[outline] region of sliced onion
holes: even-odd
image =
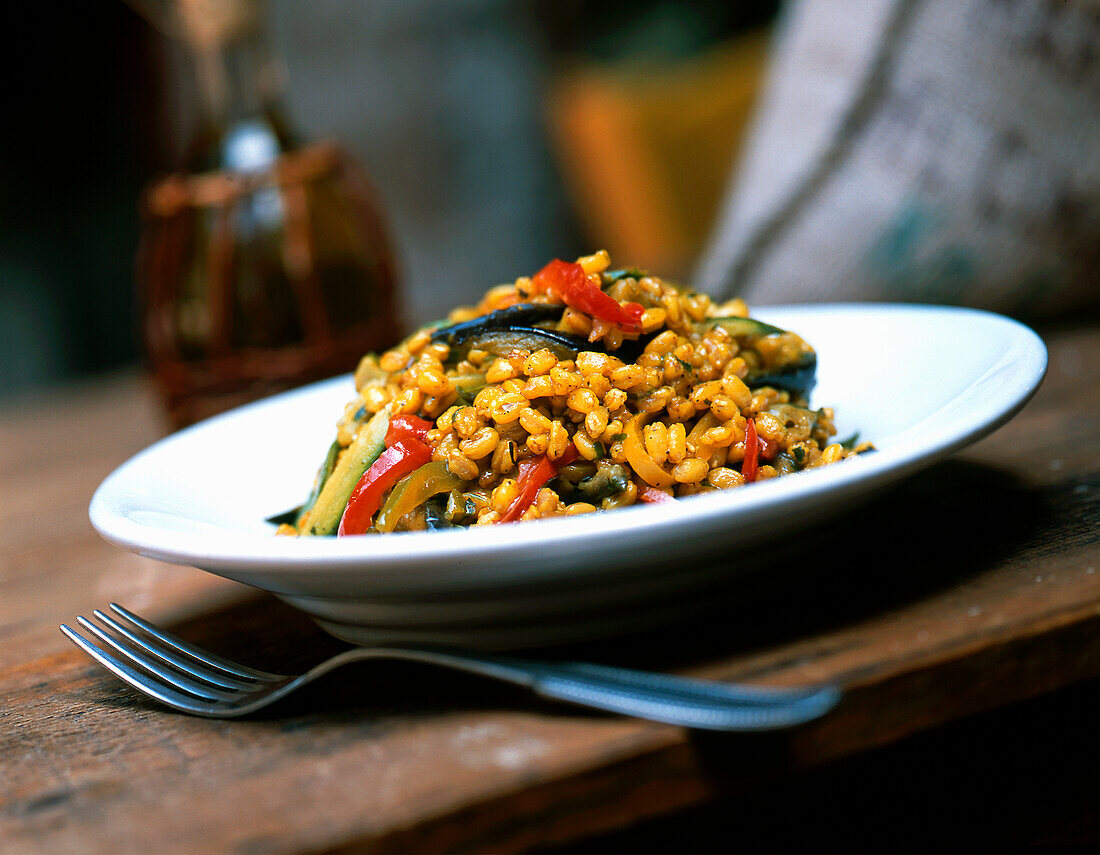
[[[628,462],[636,474],[649,485],[655,487],[671,487],[675,482],[674,478],[659,465],[652,458],[645,449],[642,433],[642,428],[651,416],[647,414],[639,414],[629,421],[624,429],[626,436],[623,442],[623,448]]]

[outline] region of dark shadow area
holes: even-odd
[[[880,500],[857,508],[829,523],[801,532],[795,540],[774,544],[779,557],[769,561],[768,548],[747,567],[730,557],[731,584],[711,595],[709,613],[656,631],[560,651],[558,655],[576,655],[640,667],[668,668],[786,643],[810,635],[817,635],[928,598],[998,566],[1006,557],[1033,549],[1057,536],[1056,529],[1065,524],[1063,491],[1044,493],[997,469],[953,458],[932,468]]]
[[[1100,755],[1100,733],[1094,725],[1100,710],[1100,686],[1091,681],[1047,696],[955,722],[896,744],[791,776],[776,753],[773,767],[758,765],[764,757],[758,739],[746,740],[746,763],[759,770],[756,786],[700,808],[555,850],[570,853],[691,853],[745,852],[762,853],[984,853],[1095,852],[1100,846],[1100,814],[1096,802],[1095,758]]]
[[[526,652],[533,658],[576,659],[660,671],[689,667],[822,634],[932,596],[999,565],[1007,556],[1042,548],[1064,526],[1082,527],[1066,510],[1074,502],[1074,484],[1059,490],[1037,491],[997,470],[960,460],[949,460],[915,478],[889,497],[801,535],[796,544],[783,544],[782,559],[753,558],[753,567],[736,566],[727,588],[707,597],[707,614],[640,634],[584,644]],[[421,711],[536,707],[545,712],[576,715],[574,708],[543,702],[521,689],[466,675],[410,663],[373,662],[347,666],[252,718],[281,721],[290,728],[299,717],[355,720]],[[281,673],[299,673],[348,646],[321,631],[307,616],[266,594],[257,594],[168,628],[190,642],[244,664]]]
[[[565,853],[854,852],[1092,852],[1100,843],[1093,765],[1100,752],[1100,694],[1094,681],[941,726],[893,744],[807,770],[792,768],[789,734],[694,734],[694,750],[715,771],[717,802],[553,850]],[[532,656],[607,662],[660,671],[692,666],[817,635],[929,598],[1021,556],[1040,555],[1061,537],[1096,537],[1097,477],[1090,474],[1037,490],[1003,472],[962,460],[949,460],[920,475],[889,496],[804,536],[781,564],[761,562],[714,599],[713,617],[610,641],[532,652]],[[379,735],[400,723],[463,711],[514,709],[563,716],[600,714],[543,701],[519,688],[416,664],[380,662],[348,666],[240,724],[288,733],[309,729],[311,754],[352,733]],[[300,612],[259,592],[169,628],[186,640],[252,666],[285,673],[296,673],[345,648]],[[99,702],[164,715],[163,708],[112,680]],[[729,779],[720,770],[737,769]]]

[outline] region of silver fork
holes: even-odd
[[[840,693],[836,687],[780,688],[723,683],[578,662],[527,661],[505,657],[440,649],[350,648],[300,675],[282,675],[250,668],[198,648],[157,627],[115,603],[110,604],[114,617],[97,609],[92,612],[99,624],[80,615],[76,619],[88,637],[63,624],[60,630],[101,665],[134,688],[172,708],[196,715],[221,718],[238,717],[257,711],[340,666],[365,659],[393,659],[415,661],[480,675],[527,687],[544,698],[691,728],[728,731],[773,730],[803,723],[823,715],[838,703]]]

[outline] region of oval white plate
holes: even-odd
[[[116,545],[159,560],[195,566],[272,592],[307,612],[332,633],[358,643],[425,643],[488,647],[511,647],[572,641],[646,626],[682,614],[734,571],[729,558],[809,524],[845,512],[882,489],[991,432],[1015,414],[1037,389],[1046,367],[1046,351],[1037,334],[1013,320],[976,310],[928,306],[847,304],[760,308],[753,316],[801,334],[818,352],[818,381],[811,404],[834,407],[840,438],[857,431],[878,450],[834,466],[659,506],[638,506],[605,514],[439,532],[341,538],[277,538],[266,518],[300,503],[334,434],[335,421],[355,392],[347,375],[240,408],[170,436],[134,457],[105,479],[90,503],[90,521],[103,537]]]

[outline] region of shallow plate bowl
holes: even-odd
[[[759,308],[753,316],[801,334],[818,352],[818,381],[811,404],[834,408],[840,438],[857,432],[878,449],[840,464],[657,506],[638,506],[609,513],[449,531],[340,538],[278,538],[265,518],[300,503],[333,436],[335,422],[355,390],[348,375],[245,406],[170,436],[132,458],[104,480],[91,501],[90,520],[105,540],[157,560],[193,566],[269,591],[311,615],[327,631],[356,643],[424,643],[501,648],[570,642],[633,630],[680,617],[703,605],[712,587],[729,584],[745,556],[761,553],[806,527],[848,512],[879,492],[993,431],[1016,413],[1036,391],[1046,367],[1046,348],[1031,329],[999,315],[967,309],[928,306],[843,304]]]

